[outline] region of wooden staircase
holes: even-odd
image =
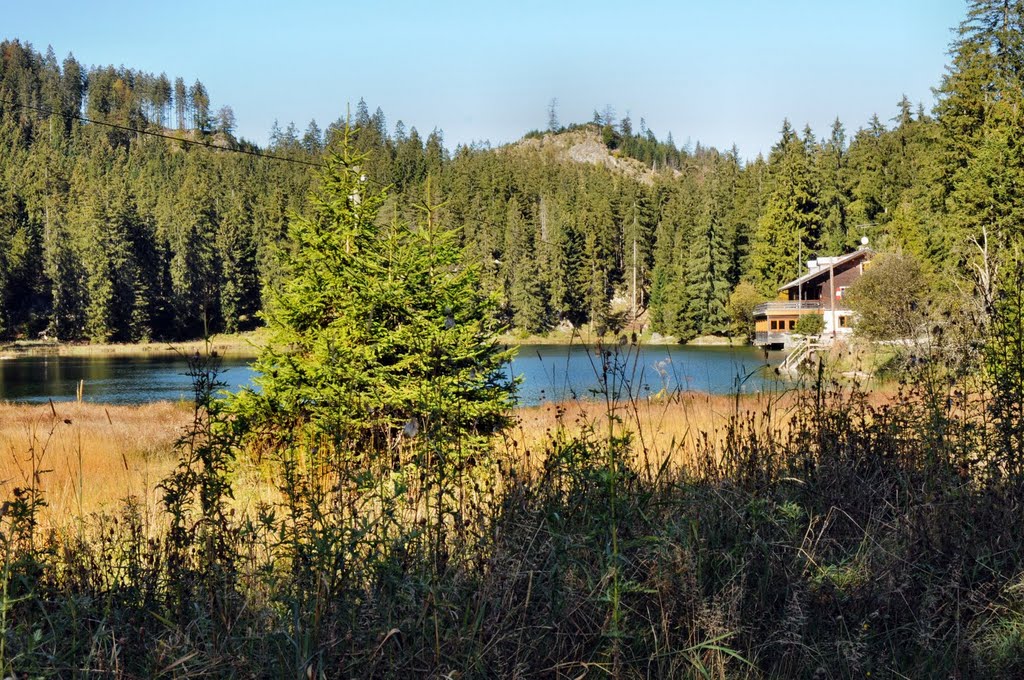
[[[789,353],[784,360],[776,369],[776,373],[794,376],[798,373],[801,365],[813,356],[814,351],[822,347],[817,336],[803,336]]]

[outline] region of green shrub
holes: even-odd
[[[746,281],[741,281],[730,295],[728,305],[728,312],[733,322],[734,332],[752,338],[754,334],[754,308],[766,300],[765,296],[752,284]]]
[[[796,333],[807,336],[816,336],[821,334],[825,328],[825,324],[823,316],[819,314],[812,313],[810,314],[804,314],[799,317],[796,323],[794,330]]]

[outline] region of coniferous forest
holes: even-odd
[[[744,281],[766,295],[801,270],[801,259],[845,252],[866,236],[877,250],[898,251],[918,261],[940,299],[972,276],[980,247],[999,251],[1019,238],[1016,216],[1021,211],[1018,104],[1021,96],[1024,50],[1018,38],[1020,16],[1003,13],[1001,3],[975,2],[957,37],[933,107],[903,99],[867,121],[835,121],[830,130],[812,130],[785,120],[768,158],[741,159],[736,151],[663,142],[645,123],[604,110],[587,123],[562,128],[552,108],[548,128],[508,147],[445,147],[441,130],[424,135],[360,101],[350,119],[353,149],[370,154],[364,170],[373,184],[392,188],[380,220],[411,219],[426,199],[443,206],[437,218],[459,232],[467,258],[483,267],[483,288],[498,297],[501,322],[526,333],[542,333],[566,321],[608,329],[615,298],[648,310],[651,330],[686,338],[730,332],[729,295]],[[115,67],[90,67],[13,40],[0,45],[0,192],[2,199],[0,332],[6,337],[104,341],[170,340],[248,329],[257,324],[264,292],[278,280],[288,216],[304,212],[306,195],[324,150],[337,144],[346,121],[273,128],[268,149],[233,137],[235,114],[228,105],[214,110],[204,84]],[[290,163],[226,149],[301,161]]]
[[[820,132],[785,121],[767,159],[676,142],[605,106],[589,121],[562,126],[552,104],[546,126],[509,145],[447,148],[439,129],[425,135],[360,100],[353,113],[329,124],[275,125],[266,149],[235,136],[236,114],[201,83],[114,67],[89,67],[13,39],[0,44],[0,338],[104,343],[186,339],[263,327],[253,383],[228,396],[219,354],[208,341],[188,359],[193,399],[132,406],[83,401],[34,404],[0,403],[0,678],[743,678],[999,678],[1024,678],[1024,125],[1024,0],[969,0],[932,105],[903,100],[868,121],[840,121]],[[851,289],[854,338],[813,356],[803,378],[749,394],[643,390],[643,330],[679,337],[741,334],[754,306],[801,271],[801,260],[853,250],[866,236],[879,255]],[[502,331],[534,334],[583,325],[618,336],[584,348],[598,386],[588,394],[521,407]],[[873,351],[901,358],[875,383],[836,368],[862,336]],[[794,331],[814,336],[824,322],[805,314]]]

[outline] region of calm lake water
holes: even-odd
[[[765,363],[764,352],[749,347],[623,346],[602,357],[591,348],[559,346],[523,346],[509,367],[512,374],[523,378],[518,392],[521,404],[532,405],[550,400],[598,398],[603,383],[618,396],[655,394],[660,391],[691,390],[722,394],[785,388],[784,384]],[[0,359],[0,400],[31,403],[74,400],[81,380],[84,401],[135,405],[159,400],[192,400],[191,382],[187,376],[187,360],[176,356],[144,357],[64,357],[49,355]],[[254,373],[243,358],[225,358],[221,378],[233,390],[250,383]],[[768,356],[771,367],[782,361],[781,352]]]

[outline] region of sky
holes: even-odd
[[[384,111],[390,130],[399,119],[424,134],[439,127],[448,146],[488,141],[494,146],[518,139],[529,130],[546,128],[548,104],[556,98],[560,123],[584,122],[610,105],[619,118],[629,114],[635,129],[642,118],[661,140],[671,131],[675,143],[739,149],[742,159],[768,152],[777,139],[784,118],[823,137],[838,116],[850,136],[876,113],[886,122],[893,118],[902,95],[930,110],[947,62],[952,30],[966,14],[964,0],[781,0],[584,2],[572,0],[498,2],[414,1],[210,0],[195,2],[0,0],[0,38],[25,40],[42,52],[51,44],[60,59],[70,52],[84,65],[114,65],[204,82],[214,110],[230,104],[238,122],[236,134],[263,145],[274,122],[295,123],[301,133],[314,117],[322,128],[353,110],[360,99]]]

